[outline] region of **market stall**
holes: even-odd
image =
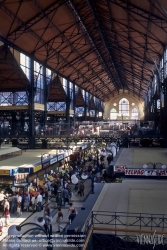
[[[17,167],[9,166],[1,166],[0,169],[0,191],[3,190],[4,190],[9,193],[12,193],[12,188],[14,184],[14,174],[18,173],[18,169]]]

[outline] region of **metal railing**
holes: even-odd
[[[152,243],[160,244],[161,243],[162,247],[157,249],[163,249],[164,244],[167,244],[167,214],[158,214],[136,213],[113,212],[105,211],[92,211],[87,220],[83,228],[83,232],[86,237],[85,244],[83,248],[84,250],[89,249],[96,249],[99,244],[104,247],[105,243],[105,240],[109,241],[113,248],[111,249],[130,249],[127,243],[132,242],[137,246],[132,249],[145,249],[140,246],[143,244],[147,244],[148,249],[154,249],[149,247],[154,245]],[[123,245],[127,245],[128,247],[123,248],[119,248],[118,245],[122,246]],[[154,238],[154,242],[150,241]],[[93,243],[93,248],[91,247]],[[160,243],[160,239],[161,237],[161,241]]]
[[[44,124],[39,122],[35,123],[34,124],[34,133],[35,137],[44,137],[51,136],[49,137],[58,136],[65,136],[65,135],[69,136],[69,137],[74,135],[77,136],[90,136],[94,135],[99,136],[104,136],[109,135],[114,137],[145,136],[160,135],[157,131],[152,129],[148,130],[141,130],[138,128],[136,129],[134,123],[134,129],[128,130],[124,127],[124,130],[122,126],[123,125],[117,124],[119,125],[111,125],[110,123],[100,122],[89,122],[88,124],[83,122],[75,122],[67,123],[63,121],[59,122],[49,123],[48,122]],[[0,136],[10,136],[8,137],[15,136],[19,136],[28,137],[29,135],[29,123],[28,121],[26,122],[20,122],[12,123],[14,122],[6,123],[0,123]]]

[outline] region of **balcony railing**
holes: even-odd
[[[111,249],[123,249],[127,250],[132,249],[145,249],[142,245],[147,245],[147,249],[153,249],[167,249],[163,247],[167,244],[167,214],[158,214],[136,213],[110,212],[106,211],[99,211],[101,212],[92,211],[87,220],[84,226],[83,231],[84,235],[86,235],[86,239],[85,244],[83,248],[84,250],[89,249],[105,249],[104,245],[105,245],[107,240],[110,245],[114,247]],[[103,248],[100,248],[100,243]],[[130,242],[132,247],[130,249]],[[155,247],[159,244],[158,248]]]
[[[118,123],[92,122],[87,123],[83,122],[67,123],[63,121],[60,122],[41,124],[43,123],[34,123],[34,133],[35,137],[50,137],[69,136],[69,137],[74,135],[79,137],[80,136],[107,136],[109,135],[115,137],[134,137],[153,136],[160,135],[159,131],[152,129],[136,128],[133,123],[134,129],[131,128],[127,125],[122,128],[122,124]],[[30,125],[28,121],[20,123],[19,121],[15,123],[9,122],[0,122],[0,137],[5,136],[3,137],[21,136],[25,137],[29,137],[29,129]]]

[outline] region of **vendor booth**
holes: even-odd
[[[9,193],[12,193],[12,187],[14,184],[14,174],[17,174],[18,172],[18,168],[13,166],[1,166],[0,169],[0,190],[4,190]]]

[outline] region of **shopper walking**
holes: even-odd
[[[57,233],[61,232],[60,231],[61,223],[63,219],[63,214],[60,207],[59,209],[58,207],[58,214],[56,220],[57,225],[58,229]]]
[[[79,184],[79,187],[78,194],[80,194],[80,196],[84,196],[84,191],[85,187],[83,181]]]
[[[76,216],[76,212],[75,209],[73,210],[72,211],[72,212],[69,216],[69,223],[70,225]]]
[[[35,197],[33,193],[31,199],[32,212],[34,213],[35,211],[36,206],[35,201]]]
[[[37,202],[36,200],[37,204],[37,211],[40,212],[41,212],[42,208],[42,195],[39,193],[37,197]]]
[[[63,193],[64,206],[67,204],[65,203],[69,203],[69,193],[67,188],[64,188]]]

